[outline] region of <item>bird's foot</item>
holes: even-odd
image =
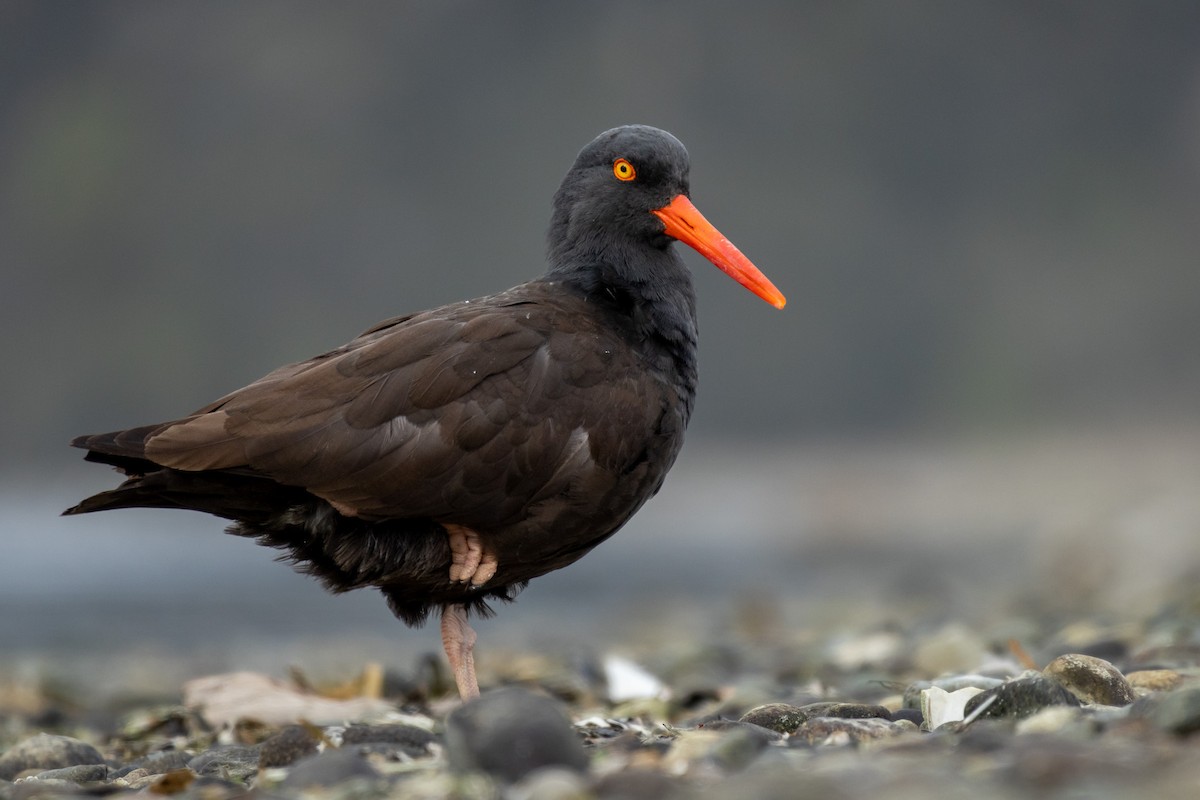
[[[474,587],[485,585],[495,574],[498,568],[498,561],[495,555],[484,550],[481,537],[471,529],[458,525],[448,524],[444,526],[447,532],[452,556],[450,571],[450,582],[455,583],[469,583]]]
[[[443,643],[461,698],[465,702],[479,697],[479,689],[474,666],[473,651],[476,635],[468,623],[466,608],[461,605],[448,605],[443,608],[441,623]]]

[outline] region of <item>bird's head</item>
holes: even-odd
[[[582,149],[554,197],[554,214],[549,235],[552,260],[598,258],[608,251],[632,247],[665,250],[675,239],[687,244],[759,297],[780,309],[786,299],[762,273],[702,216],[689,199],[689,157],[682,143],[669,133],[646,125],[628,125],[606,131]]]

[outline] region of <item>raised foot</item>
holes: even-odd
[[[471,529],[457,525],[449,524],[444,526],[447,532],[452,556],[452,563],[450,569],[450,582],[455,583],[469,583],[474,587],[485,585],[495,574],[498,568],[498,562],[494,554],[484,550],[481,537]]]

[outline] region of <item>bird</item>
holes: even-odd
[[[328,353],[284,366],[180,419],[73,439],[87,461],[110,465],[125,476],[118,487],[86,498],[63,515],[139,507],[195,510],[229,521],[228,533],[255,539],[334,592],[377,587],[398,619],[415,627],[439,610],[442,642],[462,701],[479,697],[470,614],[490,615],[494,601],[512,601],[530,580],[573,563],[620,529],[662,485],[681,448],[697,391],[697,305],[690,271],[672,243],[688,245],[770,305],[783,309],[786,299],[765,275],[706,219],[690,200],[688,152],[674,135],[647,125],[626,125],[603,132],[580,151],[553,198],[545,274],[506,291],[385,320]]]

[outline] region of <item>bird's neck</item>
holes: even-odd
[[[558,282],[579,292],[587,301],[612,318],[615,325],[626,332],[631,342],[655,368],[670,376],[685,393],[689,412],[697,382],[697,329],[695,296],[690,273],[672,246],[659,248],[632,243],[623,246],[610,240],[601,248],[589,249],[583,241],[573,246],[550,247],[550,266],[544,279]]]

